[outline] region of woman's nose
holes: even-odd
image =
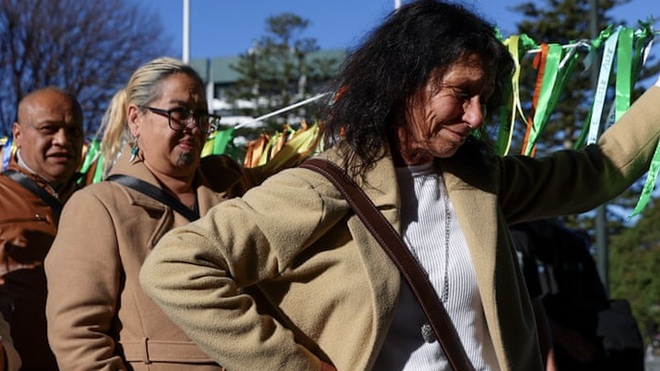
[[[486,105],[482,103],[480,98],[477,94],[464,103],[464,113],[463,118],[466,123],[474,130],[478,128],[483,124],[483,120],[486,114]]]

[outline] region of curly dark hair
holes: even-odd
[[[474,54],[481,56],[484,70],[494,74],[496,91],[487,104],[490,112],[502,103],[497,98],[502,98],[510,79],[514,65],[510,54],[497,36],[495,27],[477,15],[460,5],[436,0],[418,0],[404,6],[390,14],[382,25],[373,30],[361,45],[346,60],[340,73],[333,82],[332,91],[338,92],[327,105],[325,132],[326,149],[339,143],[344,155],[344,167],[353,175],[361,175],[386,154],[397,123],[403,122],[401,118],[409,98],[425,85],[431,76],[431,72],[437,70],[443,75],[453,65]],[[477,136],[477,141],[483,141],[487,137],[484,132]]]

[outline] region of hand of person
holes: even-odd
[[[321,362],[321,370],[319,371],[337,371],[335,367],[333,366],[324,362]],[[1,369],[0,371],[2,371]]]
[[[594,362],[599,358],[601,354],[598,346],[587,339],[581,334],[575,330],[559,326],[555,326],[553,329],[555,342],[560,346],[575,360],[585,363]]]
[[[558,371],[558,369],[555,361],[554,350],[551,348],[548,353],[545,371]]]

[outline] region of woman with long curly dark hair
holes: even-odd
[[[478,370],[543,370],[532,309],[507,226],[514,222],[586,211],[618,195],[647,170],[660,133],[660,88],[652,87],[597,144],[580,151],[561,151],[541,159],[518,156],[497,157],[489,148],[484,123],[489,108],[498,107],[513,71],[513,61],[496,35],[494,27],[460,5],[433,0],[421,0],[407,4],[389,16],[350,56],[338,77],[326,117],[326,150],[317,157],[336,164],[359,185],[396,231],[425,272],[437,296],[444,305],[472,367]],[[215,207],[203,219],[165,235],[141,268],[140,281],[146,293],[213,358],[230,370],[451,370],[441,344],[427,330],[430,323],[394,264],[333,184],[320,174],[306,167],[281,172],[242,196]]]

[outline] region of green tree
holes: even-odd
[[[265,34],[245,53],[240,55],[238,63],[231,67],[240,74],[237,83],[227,91],[228,99],[236,107],[245,107],[235,109],[239,114],[255,117],[270,113],[323,92],[323,83],[333,76],[337,71],[341,59],[321,52],[315,38],[301,37],[309,25],[309,21],[291,13],[284,13],[266,18]],[[266,130],[282,130],[282,124],[304,119],[313,123],[316,112],[311,106],[303,106],[284,115],[279,115],[266,120],[267,124]],[[255,136],[246,129],[243,133],[252,138]],[[237,104],[241,101],[248,104]]]
[[[641,327],[647,327],[651,324],[660,324],[660,275],[658,275],[658,267],[660,267],[660,230],[657,226],[660,219],[660,204],[657,199],[653,199],[649,204],[636,225],[623,231],[618,235],[612,238],[610,246],[610,259],[612,263],[610,267],[610,291],[612,297],[626,297],[631,303],[633,312]]]
[[[96,131],[109,101],[113,94],[126,82],[136,66],[154,57],[168,53],[169,40],[164,36],[162,23],[155,13],[132,1],[126,0],[107,1],[103,0],[80,1],[76,0],[0,0],[0,135],[10,135],[18,103],[22,97],[34,89],[48,85],[55,85],[77,96],[85,111],[85,129],[87,133]]]

